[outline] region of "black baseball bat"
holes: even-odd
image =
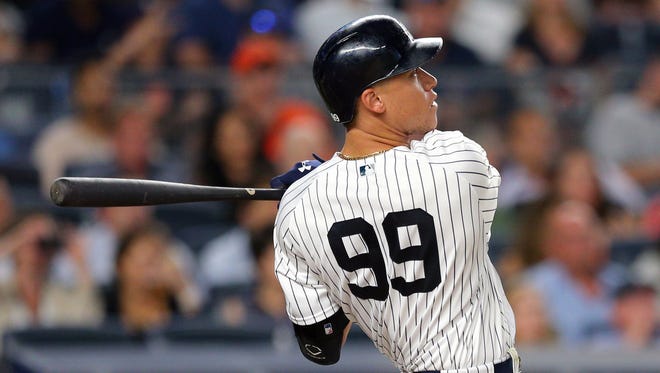
[[[51,200],[58,206],[69,207],[100,207],[123,206],[138,206],[228,200],[232,199],[253,200],[280,200],[285,189],[222,187],[208,186],[162,181],[138,179],[74,177],[56,179],[51,186],[50,191]]]

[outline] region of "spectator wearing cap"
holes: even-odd
[[[284,40],[274,35],[250,35],[240,42],[231,58],[230,68],[233,79],[232,90],[232,105],[243,115],[258,126],[258,133],[261,137],[270,122],[271,122],[280,106],[285,100],[282,94],[282,87],[285,75],[285,54],[286,48]]]
[[[232,110],[237,112],[248,121],[256,125],[256,130],[252,135],[258,137],[267,159],[274,164],[283,161],[289,162],[279,167],[282,171],[286,170],[294,163],[302,159],[310,159],[312,151],[324,156],[330,156],[334,150],[333,138],[324,116],[316,106],[302,99],[287,97],[283,94],[283,84],[285,76],[285,70],[289,61],[289,45],[281,38],[275,35],[252,35],[242,40],[231,59],[231,71],[234,78]],[[294,152],[300,150],[285,159],[282,158],[286,151]]]
[[[266,157],[275,167],[278,172],[284,172],[297,162],[304,159],[310,159],[313,153],[324,159],[330,158],[336,149],[336,144],[325,115],[315,106],[304,101],[291,101],[284,104],[277,113],[273,122],[269,126],[264,139],[264,153]]]

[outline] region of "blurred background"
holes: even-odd
[[[660,372],[660,0],[645,0],[0,0],[0,333],[0,372],[161,372],[396,371],[356,327],[337,366],[318,367],[300,357],[273,269],[272,229],[277,202],[222,202],[125,208],[79,209],[54,207],[47,198],[50,183],[59,176],[131,177],[224,186],[267,186],[269,179],[315,153],[327,159],[342,145],[343,128],[332,125],[312,82],[311,63],[317,48],[332,31],[354,18],[371,14],[390,14],[402,20],[416,37],[443,36],[445,43],[438,59],[426,67],[438,78],[439,130],[459,130],[482,144],[503,176],[489,253],[500,273],[516,316],[517,338],[526,372]]]

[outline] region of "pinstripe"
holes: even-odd
[[[400,185],[398,175],[399,174],[397,166],[397,158],[395,155],[394,160],[394,165],[393,169],[396,171],[394,172],[395,178],[395,182],[396,188],[398,195],[398,199],[400,202],[400,206],[399,210],[403,210],[403,200],[402,195],[400,189]],[[405,336],[405,323],[402,328],[402,322],[397,322],[399,323],[394,323],[395,329],[397,332],[398,340],[400,341],[402,337],[402,331]],[[398,300],[399,304],[397,311],[402,309],[401,301],[402,303],[402,297],[397,296],[393,297]],[[397,313],[393,311],[392,315],[396,315]],[[398,343],[397,346],[401,346]],[[405,158],[404,159],[405,162]]]
[[[445,183],[447,186],[447,198],[448,208],[450,211],[450,221],[453,243],[453,248],[457,247],[456,242],[456,237],[454,221],[454,215],[451,203],[451,198],[448,180],[447,177],[447,172],[443,168],[443,175]],[[449,317],[452,329],[454,326],[454,320],[451,315],[452,315],[452,303],[453,297],[449,297]],[[448,348],[450,352],[450,358],[452,362],[452,366],[456,366],[455,358],[453,353],[451,353],[451,343],[448,343]],[[455,273],[455,256],[453,261],[452,259],[452,273],[456,274]]]

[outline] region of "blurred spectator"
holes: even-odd
[[[516,344],[520,346],[541,346],[551,344],[556,342],[556,335],[552,327],[546,310],[547,308],[540,292],[531,286],[519,283],[515,283],[507,292],[507,297],[515,314],[516,328]]]
[[[30,61],[41,63],[53,63],[57,64],[78,62],[81,58],[107,50],[142,13],[138,2],[127,1],[85,0],[35,1],[27,13],[26,50],[26,58]]]
[[[594,338],[595,346],[605,348],[643,349],[660,347],[660,327],[657,295],[653,287],[641,284],[631,283],[623,286],[616,292],[613,309],[611,327],[597,333]]]
[[[254,260],[250,254],[250,244],[251,236],[273,225],[277,211],[277,203],[272,201],[247,201],[239,204],[236,210],[237,218],[237,224],[228,231],[207,243],[200,251],[199,260],[199,268],[202,283],[212,290],[225,288],[229,286],[251,284],[255,279]]]
[[[261,176],[269,173],[269,168],[263,159],[259,146],[260,137],[258,128],[238,110],[229,110],[221,113],[214,121],[210,121],[202,138],[203,142],[199,161],[197,178],[199,182],[206,185],[225,186],[247,186],[254,185]]]
[[[282,90],[287,64],[286,45],[282,39],[272,35],[255,35],[246,38],[239,44],[231,60],[231,70],[233,78],[231,111],[235,111],[256,126],[250,135],[264,150],[267,160],[274,162],[280,147],[284,149],[291,144],[284,144],[292,135],[296,137],[294,141],[302,141],[294,146],[302,151],[307,149],[304,143],[320,147],[313,150],[326,156],[332,154],[335,146],[327,145],[332,134],[323,114],[319,114],[319,110],[310,103],[300,99],[285,97]],[[321,138],[305,137],[306,133],[299,132],[309,125],[304,131],[313,131]],[[304,159],[311,158],[311,152],[306,152]],[[285,170],[300,159],[286,165]],[[321,127],[326,127],[317,131]]]
[[[113,77],[99,59],[85,60],[73,73],[72,82],[73,86],[71,94],[74,107],[74,114],[60,119],[51,124],[40,133],[33,147],[33,158],[40,177],[41,188],[44,194],[48,196],[48,191],[53,180],[63,175],[67,167],[73,163],[84,161],[98,161],[109,160],[112,156],[111,134],[112,125],[111,110],[115,92]]]
[[[503,1],[481,0],[472,0],[470,1],[461,1],[457,11],[456,18],[452,25],[452,32],[457,40],[473,49],[481,59],[491,64],[500,64],[506,57],[510,51],[514,37],[523,25],[524,19],[524,1]]]
[[[145,73],[155,73],[167,66],[167,49],[174,31],[171,18],[171,10],[174,5],[173,1],[154,1],[146,6],[141,17],[135,20],[122,37],[107,48],[107,63],[116,69],[127,67]]]
[[[15,7],[8,3],[0,2],[0,65],[15,63],[22,57],[23,48],[22,35],[24,31],[24,20],[21,13]]]
[[[402,6],[410,24],[410,30],[415,38],[442,36],[443,40],[442,48],[438,56],[432,62],[432,66],[447,66],[470,67],[482,65],[482,62],[477,54],[467,47],[463,45],[453,37],[451,28],[457,9],[461,3],[457,0],[436,1],[420,0],[404,0]]]
[[[510,157],[504,163],[501,169],[502,181],[498,198],[499,207],[506,209],[541,198],[548,192],[549,184],[549,173],[551,164],[558,151],[557,135],[555,126],[551,119],[545,116],[539,110],[524,108],[514,112],[509,119],[507,131],[507,141],[510,151]]]
[[[139,178],[160,180],[179,181],[184,177],[184,172],[176,162],[167,160],[164,146],[157,135],[153,116],[145,102],[140,97],[127,97],[114,110],[111,140],[112,144],[112,159],[99,162],[91,162],[87,160],[72,163],[67,169],[66,174],[70,176]]]
[[[44,212],[17,213],[17,208],[12,198],[12,191],[4,178],[0,178],[0,331],[10,327],[23,327],[33,325],[87,325],[99,322],[102,316],[101,302],[84,257],[85,244],[76,228],[58,222],[51,216]],[[63,281],[54,275],[55,259],[60,256],[66,256],[71,264],[68,269],[69,281]]]
[[[133,206],[131,207],[107,207],[96,209],[91,219],[86,220],[79,228],[81,239],[84,245],[84,249],[82,255],[90,274],[91,279],[95,285],[103,291],[110,289],[116,280],[115,263],[118,247],[122,238],[135,230],[161,223],[154,216],[154,208],[147,206]],[[171,238],[170,243],[170,253],[186,276],[192,277],[196,269],[194,256],[190,248],[184,242]],[[64,283],[72,282],[72,269],[73,263],[71,259],[65,256],[57,255],[54,259],[52,271],[54,278]]]
[[[569,67],[582,66],[593,61],[594,53],[591,46],[586,41],[585,27],[574,14],[567,1],[563,0],[531,0],[528,11],[527,23],[515,38],[514,47],[506,63],[511,70],[518,73],[524,73],[541,66],[554,67]]]
[[[189,84],[173,94],[171,108],[165,115],[160,117],[159,124],[169,148],[176,152],[187,154],[196,153],[206,148],[208,128],[203,125],[210,120],[215,120],[218,110],[236,111],[256,125],[255,131],[252,135],[259,142],[266,124],[273,114],[280,102],[280,91],[284,76],[285,41],[280,37],[272,34],[248,34],[244,36],[241,32],[240,42],[234,41],[221,65],[217,65],[206,45],[196,38],[181,42],[174,58],[180,60],[178,64],[183,77]],[[182,2],[180,6],[206,6],[242,9],[248,13],[251,2],[242,2],[213,0],[200,2],[190,1]],[[225,75],[227,81],[217,83],[218,75],[215,66],[229,66],[229,74]],[[226,93],[215,88],[219,86],[226,86],[232,88]],[[211,27],[225,28],[229,23],[219,23]],[[199,162],[199,159],[186,159],[191,163]],[[161,94],[165,93],[162,85],[159,90]],[[191,20],[196,24],[200,22],[197,18]],[[226,36],[227,32],[220,32],[220,36]]]
[[[157,115],[157,108],[153,105],[162,105],[168,102],[169,110],[160,110],[161,115],[156,117],[160,131],[159,132],[170,153],[181,155],[184,161],[189,164],[194,163],[194,155],[202,145],[205,140],[205,124],[209,121],[215,119],[214,115],[225,106],[224,92],[217,88],[209,86],[208,81],[212,77],[209,71],[201,72],[181,71],[183,78],[189,80],[190,84],[184,87],[179,86],[171,90],[166,85],[156,84],[156,86],[148,87],[145,92],[151,110]],[[165,102],[158,102],[154,100],[162,100]]]
[[[147,225],[132,231],[122,238],[117,250],[115,265],[117,275],[115,285],[107,294],[106,301],[107,316],[118,318],[128,330],[139,333],[167,325],[174,316],[182,315],[189,317],[196,314],[201,304],[200,292],[195,283],[181,267],[172,251],[173,243],[166,229],[159,225]]]
[[[307,61],[312,61],[322,43],[330,34],[343,25],[355,19],[365,16],[376,14],[383,14],[392,16],[406,23],[405,15],[390,5],[390,1],[382,0],[316,0],[303,2],[297,9],[294,18],[294,25],[298,37],[301,41],[304,55]]]
[[[647,65],[634,92],[614,94],[595,109],[586,132],[586,141],[594,153],[601,158],[613,161],[621,166],[628,174],[634,180],[642,186],[649,196],[660,190],[660,133],[660,77],[660,57],[656,57]]]
[[[287,171],[292,165],[301,160],[312,159],[312,152],[325,159],[332,157],[337,148],[328,122],[324,113],[314,106],[304,101],[292,101],[282,105],[275,118],[273,123],[269,125],[264,142],[264,152],[270,163],[274,165],[278,173]]]
[[[630,204],[628,200],[640,193],[623,175],[619,175],[616,169],[606,167],[591,156],[584,148],[572,148],[561,152],[550,169],[547,192],[539,198],[518,205],[509,223],[513,232],[507,232],[510,246],[499,264],[503,276],[510,277],[529,267],[537,264],[545,258],[545,253],[541,247],[543,232],[548,224],[550,213],[560,201],[571,200],[589,205],[603,223],[611,239],[621,242],[630,241],[634,242],[643,237],[639,216],[641,212],[638,204]]]
[[[644,205],[643,195],[633,182],[617,170],[615,166],[609,167],[596,159],[584,148],[565,149],[560,155],[551,177],[552,181],[551,191],[548,198],[554,198],[560,200],[573,200],[583,202],[591,206],[605,225],[612,238],[619,239],[637,238],[642,234],[639,219],[639,215]]]
[[[108,287],[115,278],[115,260],[117,247],[121,238],[130,231],[146,225],[153,220],[153,208],[146,206],[135,206],[133,207],[108,207],[96,209],[93,218],[80,227],[80,232],[86,244],[85,257],[93,280],[96,285],[102,288]],[[56,272],[59,276],[67,277],[69,264],[57,262]]]
[[[32,213],[16,218],[15,223],[6,230],[0,238],[0,267],[2,267],[2,277],[0,281],[0,330],[9,327],[23,327],[33,325],[86,325],[99,323],[102,314],[100,300],[89,276],[89,272],[83,257],[84,248],[83,243],[74,228],[61,226],[50,216],[44,213]],[[74,264],[72,269],[74,280],[70,283],[62,283],[51,277],[51,265],[55,256],[60,253],[67,255]]]
[[[547,212],[540,238],[540,247],[545,259],[525,273],[525,280],[542,294],[553,327],[557,332],[560,342],[573,345],[587,342],[594,331],[608,324],[610,319],[614,292],[628,279],[624,269],[612,263],[609,258],[609,243],[601,222],[591,207],[581,202],[565,201],[554,205]]]
[[[253,135],[261,138],[276,114],[280,106],[285,100],[282,94],[282,87],[285,76],[285,45],[282,39],[274,35],[254,35],[245,38],[237,47],[231,58],[230,67],[232,78],[232,100],[231,105],[250,121],[257,125],[256,131]]]
[[[279,323],[289,324],[286,314],[285,300],[280,286],[273,271],[274,261],[274,250],[272,238],[273,226],[269,225],[251,233],[250,238],[251,255],[254,263],[255,280],[254,285],[250,291],[241,296],[236,296],[219,299],[220,303],[215,308],[216,316],[219,316],[222,322],[231,325],[241,325],[258,323],[266,327],[271,327]]]
[[[660,42],[660,14],[658,2],[654,0],[595,0],[593,21],[589,30],[589,36],[595,47],[598,58],[607,62],[637,64],[647,60],[655,53],[657,53]]]
[[[486,123],[484,124],[478,125],[473,128],[470,133],[471,137],[480,144],[481,144],[485,151],[486,151],[489,163],[499,170],[501,170],[508,154],[508,149],[504,141],[504,137],[505,135],[497,125],[493,123]]]

